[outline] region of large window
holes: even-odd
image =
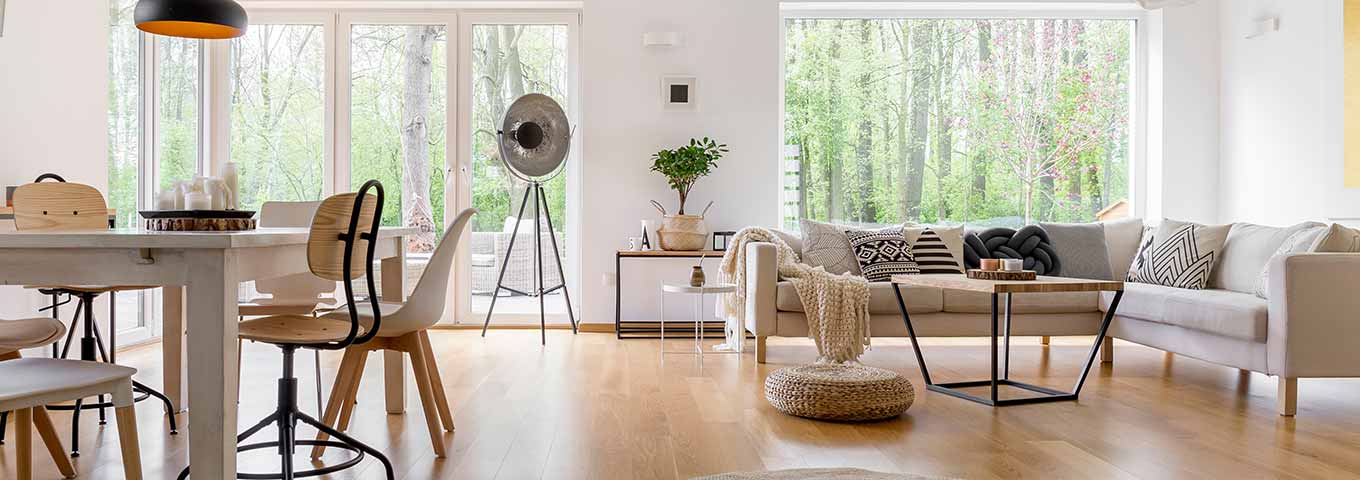
[[[1134,20],[1093,19],[788,18],[785,22],[785,226],[795,228],[799,218],[868,224],[911,222],[1014,226],[1041,221],[1088,221],[1129,198],[1131,78],[1135,27]]]
[[[437,232],[443,232],[447,86],[447,27],[443,25],[392,25],[354,24],[351,30],[351,187],[357,189],[368,179],[378,179],[385,185],[390,207],[383,210],[383,225],[418,226],[422,232],[407,245],[412,254],[427,254],[433,252]]]
[[[251,26],[245,35],[231,43],[232,79],[231,128],[231,160],[238,164],[241,209],[256,210],[266,201],[300,201],[321,199],[324,185],[325,123],[326,67],[325,54],[326,32],[323,25],[293,24],[261,24]]]
[[[509,173],[500,157],[497,133],[509,105],[526,93],[541,93],[554,99],[566,109],[569,105],[568,25],[552,24],[482,23],[471,22],[471,75],[472,97],[470,130],[471,146],[471,203],[480,213],[474,218],[471,251],[471,314],[484,319],[499,281],[506,289],[500,290],[496,306],[497,315],[512,321],[536,316],[539,306],[531,291],[536,287],[532,202],[525,207],[525,219],[517,234],[512,231],[528,185]],[[565,270],[568,263],[565,232],[568,220],[566,206],[567,174],[563,172],[544,184],[555,239]],[[541,265],[544,271],[544,287],[550,289],[562,283],[545,217],[539,241],[542,247]],[[546,294],[546,311],[565,323],[566,303],[561,289]],[[504,277],[499,274],[503,264],[506,270]]]
[[[158,77],[157,82],[157,120],[156,125],[159,189],[170,188],[175,181],[190,180],[199,173],[200,106],[200,40],[156,36]]]

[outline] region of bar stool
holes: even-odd
[[[297,380],[293,374],[294,354],[298,348],[339,350],[371,341],[382,325],[381,314],[373,316],[371,325],[362,323],[359,315],[352,313],[343,318],[332,316],[318,317],[294,314],[276,315],[242,321],[239,326],[240,338],[273,344],[283,351],[283,374],[278,383],[278,403],[276,411],[238,435],[238,451],[276,448],[281,460],[281,471],[277,473],[237,473],[238,478],[288,479],[329,474],[358,465],[366,455],[373,455],[384,465],[387,480],[394,480],[393,465],[382,453],[300,411],[297,404]],[[384,196],[382,185],[377,180],[369,180],[355,193],[337,194],[321,202],[312,220],[306,254],[310,272],[323,279],[342,282],[349,313],[358,311],[352,285],[354,279],[365,276],[369,292],[375,291],[373,269],[376,237],[380,222]],[[353,452],[354,456],[342,463],[297,472],[292,464],[296,445],[323,445]],[[339,441],[296,440],[296,424],[300,421],[325,432]],[[239,444],[272,423],[277,426],[278,441],[243,445]],[[177,478],[184,479],[191,474],[187,466]],[[378,305],[377,296],[370,296],[369,300],[376,311]]]
[[[20,231],[70,231],[107,229],[107,206],[101,192],[88,185],[66,182],[55,174],[45,174],[32,183],[19,186],[14,193],[13,203],[16,229]],[[78,298],[77,313],[60,353],[60,358],[67,358],[76,330],[83,331],[80,346],[80,359],[87,361],[101,360],[110,363],[116,363],[116,321],[114,315],[117,292],[155,288],[148,286],[63,285],[59,286],[29,286],[49,295],[63,294]],[[73,410],[71,457],[79,457],[79,414],[84,409],[99,409],[100,425],[105,424],[105,408],[115,406],[105,401],[101,394],[93,404],[86,404],[83,399],[75,399],[75,405],[53,405],[50,410]],[[109,341],[107,349],[93,315],[94,299],[103,294],[109,294],[111,303]],[[178,433],[174,410],[169,398],[154,389],[133,380],[133,389],[140,394],[134,401],[155,397],[163,403],[169,419],[169,428],[172,435]],[[57,182],[41,182],[49,177]]]
[[[454,424],[427,332],[441,318],[445,308],[448,282],[459,239],[477,210],[467,209],[462,211],[443,235],[411,295],[405,303],[379,303],[376,316],[372,307],[359,311],[360,321],[366,325],[378,325],[376,318],[383,319],[372,341],[351,346],[345,351],[323,420],[341,431],[347,430],[367,356],[370,352],[385,350],[409,354],[423,407],[428,430],[436,456],[442,458],[445,452],[440,426],[452,433]],[[317,435],[318,444],[313,448],[312,457],[317,459],[324,453],[326,434],[324,430]],[[338,319],[350,314],[352,310],[335,312],[322,317]]]
[[[314,315],[319,310],[335,310],[334,299],[322,295],[335,293],[337,283],[305,273],[255,281],[255,290],[268,296],[238,303],[239,321],[247,317],[285,314]],[[279,200],[263,203],[259,213],[259,226],[270,228],[308,228],[321,201],[283,202]],[[315,350],[315,384],[318,415],[322,410],[321,360],[319,350]],[[239,391],[240,351],[238,344],[238,387]]]
[[[0,378],[24,378],[22,382],[0,382],[0,410],[14,411],[17,417],[15,428],[17,475],[18,480],[31,480],[33,473],[31,444],[32,430],[36,427],[63,476],[71,479],[76,475],[64,453],[46,412],[45,404],[101,395],[110,395],[115,412],[122,455],[124,478],[134,480],[142,478],[131,377],[137,371],[133,368],[104,363],[42,358],[19,358],[0,362]]]

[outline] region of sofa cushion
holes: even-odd
[[[1209,288],[1224,289],[1244,293],[1253,293],[1260,274],[1270,259],[1285,241],[1298,231],[1323,224],[1312,222],[1307,222],[1288,227],[1274,227],[1245,223],[1232,224],[1225,242],[1221,258],[1216,263],[1209,282]]]
[[[899,229],[895,231],[870,231],[848,230],[846,234],[856,258],[862,276],[870,282],[886,282],[894,275],[903,274],[921,274],[920,270],[912,252],[912,248]]]
[[[1193,290],[1139,283],[1125,283],[1125,292],[1117,311],[1118,316],[1181,327],[1249,341],[1266,342],[1268,322],[1268,302],[1254,295],[1226,290]],[[1114,292],[1102,292],[1100,305],[1101,311],[1108,311]]]
[[[1224,243],[1231,225],[1204,225],[1167,219],[1163,219],[1154,236],[1150,248],[1146,241],[1129,275],[1130,281],[1191,289],[1202,289],[1206,288],[1215,263],[1221,258]]]
[[[939,289],[927,287],[901,286],[903,299],[910,313],[932,313],[942,311],[942,295]],[[870,293],[869,309],[871,314],[896,315],[901,314],[892,288],[895,284],[883,282],[869,283]],[[776,295],[776,307],[778,311],[804,312],[805,310],[792,282],[788,281],[780,281],[777,286]]]
[[[1053,293],[1014,294],[1012,301],[1013,314],[1090,313],[1099,311],[1099,292],[1061,292]],[[991,295],[982,292],[955,290],[944,290],[943,295],[943,311],[954,313],[991,313]],[[999,296],[998,308],[1004,307],[1004,296]]]
[[[963,236],[964,228],[960,226],[905,226],[902,230],[902,234],[911,246],[913,255],[923,274],[943,273],[964,274],[963,249]]]
[[[1060,276],[1074,278],[1105,280],[1113,279],[1104,229],[1103,225],[1092,223],[1055,223],[1043,222],[1039,226],[1047,232],[1055,250],[1061,256],[1061,270],[1051,273]]]
[[[1112,275],[1114,279],[1125,279],[1140,245],[1145,227],[1141,218],[1128,218],[1100,223],[1104,228]]]
[[[1271,258],[1278,256],[1312,252],[1311,248],[1320,236],[1330,229],[1321,223],[1314,227],[1301,229],[1296,231],[1285,240],[1274,253]],[[1269,299],[1268,288],[1271,269],[1269,258],[1261,270],[1255,284],[1254,295],[1264,299]]]

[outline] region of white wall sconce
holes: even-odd
[[[647,32],[643,34],[643,45],[646,47],[673,47],[682,46],[683,42],[683,35],[678,32]]]
[[[1252,22],[1252,26],[1249,32],[1244,39],[1253,39],[1261,37],[1279,30],[1279,17],[1267,17],[1269,18],[1258,19]]]

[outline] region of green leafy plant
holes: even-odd
[[[709,174],[717,166],[717,162],[728,150],[726,144],[720,144],[705,136],[702,140],[691,139],[687,145],[671,150],[661,150],[652,156],[653,163],[651,170],[666,176],[669,186],[679,194],[679,206],[678,215],[685,215],[685,204],[691,189],[697,180]]]

